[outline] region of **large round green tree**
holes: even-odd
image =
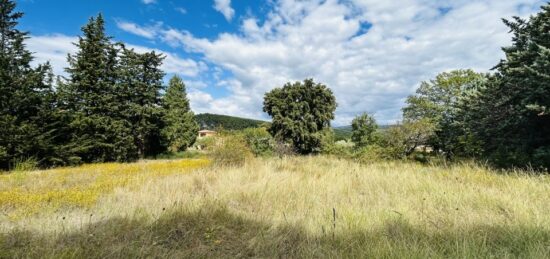
[[[323,84],[316,83],[311,79],[307,79],[302,82],[288,83],[281,88],[274,89],[265,95],[263,111],[269,114],[273,120],[269,132],[277,139],[292,144],[296,151],[302,154],[307,154],[319,151],[322,144],[323,135],[326,129],[330,128],[330,121],[334,118],[334,114],[337,104],[334,96],[331,90]]]

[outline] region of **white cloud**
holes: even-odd
[[[329,86],[335,93],[338,104],[335,125],[348,125],[354,116],[365,111],[372,112],[381,124],[399,120],[405,98],[414,91],[421,81],[431,79],[439,72],[462,68],[471,68],[481,71],[489,71],[503,56],[501,47],[509,44],[511,37],[500,18],[518,15],[524,17],[537,11],[544,2],[540,0],[443,0],[439,1],[427,0],[382,1],[376,0],[314,0],[310,1],[288,0],[278,0],[265,18],[250,17],[242,21],[239,32],[219,34],[215,39],[199,38],[188,32],[158,25],[146,27],[134,26],[144,30],[143,37],[161,40],[173,46],[201,54],[211,67],[210,79],[219,81],[217,86],[228,91],[222,98],[206,93],[206,84],[199,79],[207,69],[203,62],[180,58],[177,54],[168,52],[163,69],[170,73],[178,73],[195,78],[187,81],[191,103],[196,112],[208,112],[258,118],[267,118],[262,111],[263,96],[266,92],[287,82],[310,77]],[[37,61],[51,60],[56,72],[65,65],[66,53],[75,49],[70,43],[77,39],[61,35],[50,35],[31,38],[28,42],[29,48],[37,53]],[[233,11],[227,12],[229,20],[235,15],[229,1],[224,2]]]
[[[156,25],[152,26],[143,27],[131,22],[130,22],[118,20],[116,22],[117,27],[127,32],[149,39],[153,39],[157,35],[157,31],[158,31],[161,25],[161,23],[157,23]]]
[[[52,65],[53,71],[56,75],[65,75],[64,68],[67,67],[67,53],[74,53],[78,50],[73,43],[78,41],[78,37],[72,37],[60,34],[53,34],[55,35],[31,36],[26,42],[29,50],[34,52],[34,58],[33,65],[44,63],[49,61]]]
[[[55,74],[60,75],[66,75],[64,68],[68,66],[67,61],[67,55],[70,53],[76,53],[77,49],[73,43],[78,41],[78,37],[73,37],[60,34],[56,34],[54,35],[31,36],[26,42],[29,49],[33,52],[35,57],[34,64],[44,63],[48,61],[51,63]],[[177,74],[189,77],[196,77],[203,71],[208,69],[206,64],[190,59],[181,58],[177,54],[157,49],[134,45],[127,44],[127,48],[132,48],[139,53],[154,51],[158,53],[163,53],[166,57],[161,68],[165,72],[169,74]]]
[[[185,8],[181,7],[179,7],[175,8],[176,11],[182,14],[187,14],[187,10]]]
[[[125,47],[133,49],[138,53],[142,53],[154,51],[166,55],[161,68],[164,72],[170,74],[176,74],[183,75],[189,77],[194,77],[198,76],[200,72],[207,69],[206,64],[190,59],[186,59],[180,58],[177,54],[169,52],[164,51],[157,49],[134,45],[128,44]]]
[[[317,1],[278,0],[265,20],[250,18],[243,20],[239,33],[222,33],[214,40],[198,38],[187,32],[172,29],[161,32],[160,37],[173,46],[183,46],[186,50],[202,53],[208,61],[232,73],[231,83],[225,86],[230,92],[229,96],[221,98],[208,97],[201,107],[206,111],[260,118],[266,116],[261,112],[264,93],[289,81],[300,80],[310,77],[329,86],[335,93],[338,104],[336,125],[348,124],[355,115],[365,111],[372,112],[381,123],[389,123],[400,119],[402,106],[407,95],[411,94],[421,81],[430,79],[440,72],[460,68],[471,68],[481,71],[489,71],[503,56],[501,46],[509,45],[511,37],[500,19],[517,15],[524,16],[536,12],[543,1],[537,0],[478,0],[445,0],[441,1],[421,0],[388,1],[370,0],[339,1],[335,0]],[[196,104],[205,95],[201,92],[196,92]]]
[[[231,21],[235,13],[234,9],[231,6],[231,0],[214,0],[214,9],[218,11],[223,14],[226,19],[226,20]]]
[[[156,3],[156,0],[142,0],[142,3],[147,4],[152,4]]]

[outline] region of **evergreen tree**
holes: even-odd
[[[120,103],[124,104],[124,117],[131,123],[134,142],[140,158],[146,155],[154,155],[162,151],[161,138],[160,130],[162,126],[162,112],[160,91],[163,90],[162,80],[164,76],[164,72],[159,69],[162,64],[163,56],[154,52],[139,54],[134,51],[124,48],[123,53],[120,59],[119,78],[119,89],[122,91]]]
[[[426,143],[435,149],[444,151],[449,158],[453,154],[465,154],[467,143],[463,143],[464,129],[464,125],[460,124],[457,118],[459,112],[459,101],[466,92],[476,87],[484,82],[485,76],[470,70],[455,70],[437,75],[435,79],[428,82],[422,82],[415,95],[407,97],[407,105],[403,110],[404,119],[407,121],[417,121],[424,120],[424,123],[432,123],[436,130]]]
[[[189,101],[187,97],[184,82],[177,76],[173,76],[170,81],[168,88],[164,97],[165,117],[164,116],[165,127],[163,130],[163,134],[168,142],[169,149],[173,152],[182,151],[192,145],[195,141],[198,133],[199,127],[196,121],[195,121],[193,112],[191,111]]]
[[[375,143],[376,139],[376,132],[378,128],[376,121],[373,117],[366,113],[356,117],[352,122],[352,134],[351,139],[355,144],[358,148],[367,146]]]
[[[497,67],[497,72],[485,86],[472,93],[473,97],[465,102],[469,109],[465,117],[470,129],[482,145],[485,155],[498,165],[503,166],[525,166],[529,165],[537,167],[550,168],[550,4],[546,4],[539,13],[526,20],[516,17],[513,21],[503,20],[513,34],[513,41],[512,46],[503,48],[507,58],[501,61]]]
[[[52,154],[48,154],[48,147],[51,146],[54,132],[48,130],[54,107],[55,96],[52,87],[52,76],[50,64],[39,65],[36,69],[29,65],[33,59],[32,55],[25,47],[25,43],[28,33],[19,31],[16,27],[23,13],[14,11],[16,6],[15,1],[5,0],[0,0],[0,133],[0,169],[7,169],[15,160],[33,157],[43,164],[48,162],[43,158]]]
[[[69,66],[66,70],[69,75],[68,82],[59,86],[62,108],[70,113],[70,127],[72,132],[69,146],[72,153],[86,162],[119,161],[128,161],[137,158],[138,154],[133,135],[131,123],[124,118],[123,111],[126,102],[121,102],[123,93],[117,84],[118,72],[118,49],[105,34],[104,21],[101,15],[95,18],[91,18],[88,23],[82,28],[83,36],[79,37],[79,41],[75,44],[78,48],[78,52],[68,57]]]
[[[299,153],[306,154],[319,151],[326,133],[326,129],[330,128],[330,122],[334,117],[334,112],[337,106],[335,98],[331,90],[322,84],[316,83],[311,79],[307,79],[302,82],[288,83],[281,88],[274,89],[265,95],[263,111],[269,114],[274,119],[269,130],[272,135],[276,139],[291,143]]]

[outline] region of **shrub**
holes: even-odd
[[[246,144],[246,142],[242,136],[233,135],[235,136],[228,136],[221,138],[219,138],[219,142],[215,144],[210,154],[213,164],[217,166],[242,166],[246,161],[252,157],[252,153],[249,148]]]
[[[297,153],[292,145],[287,143],[281,142],[276,142],[274,147],[274,151],[276,155],[280,158],[291,156],[293,156]]]
[[[390,159],[392,158],[390,150],[387,148],[382,147],[378,145],[369,145],[359,149],[355,152],[353,156],[356,161],[363,163],[370,163],[375,162],[381,160]]]
[[[216,137],[205,137],[203,138],[197,139],[195,143],[194,142],[194,147],[198,149],[199,150],[207,150],[212,149],[216,142]]]
[[[402,159],[407,157],[414,153],[415,149],[420,146],[425,145],[430,137],[433,136],[435,129],[433,123],[427,120],[422,120],[418,121],[408,121],[400,125],[393,126],[385,131],[380,142],[385,149],[388,156],[397,159]]]
[[[252,152],[256,156],[268,156],[273,154],[275,147],[276,143],[272,137],[269,133],[265,128],[248,128],[243,130],[241,134]]]
[[[338,157],[348,158],[352,156],[353,152],[352,153],[353,149],[354,146],[352,142],[344,141],[346,140],[342,140],[333,143],[329,145],[325,145],[323,148],[322,153],[328,155],[332,155]]]
[[[27,158],[21,158],[15,159],[15,160],[13,164],[12,170],[16,172],[31,171],[36,170],[38,167],[38,162],[35,157],[31,157]]]

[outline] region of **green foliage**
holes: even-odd
[[[376,133],[378,128],[378,126],[374,118],[365,112],[364,114],[357,116],[352,122],[352,134],[351,139],[355,144],[357,148],[361,148],[373,144],[377,141],[377,137]]]
[[[337,127],[333,128],[334,136],[336,141],[347,140],[348,140],[351,138],[352,134],[352,130],[351,126],[344,126],[342,127]]]
[[[138,153],[138,157],[142,158],[145,156],[158,154],[164,150],[161,143],[160,130],[162,124],[163,108],[160,106],[161,102],[160,91],[164,89],[162,82],[164,74],[160,69],[164,57],[154,52],[139,54],[132,49],[127,49],[123,46],[120,54],[120,58],[117,71],[117,83],[116,88],[123,93],[118,95],[122,106],[121,113],[123,118],[131,124],[132,136]]]
[[[426,145],[435,132],[435,126],[431,121],[424,119],[425,120],[413,121],[407,121],[402,124],[390,127],[383,133],[381,141],[381,146],[384,147],[388,157],[399,159],[406,158],[414,152],[416,148]]]
[[[550,113],[548,109],[550,105],[550,29],[550,4],[546,4],[541,12],[525,20],[515,17],[513,21],[505,20],[505,24],[509,27],[513,35],[513,41],[511,46],[503,48],[507,58],[501,61],[497,67],[497,73],[489,78],[486,84],[472,91],[463,102],[464,111],[463,120],[469,132],[480,144],[483,155],[489,159],[494,165],[505,167],[517,166],[521,167],[550,168],[550,162],[548,158],[548,150],[550,146]]]
[[[392,154],[390,149],[374,144],[370,145],[364,146],[356,150],[353,155],[354,160],[355,160],[362,163],[371,163],[386,159],[391,159],[396,157],[392,157]]]
[[[190,108],[189,101],[187,97],[184,83],[178,76],[174,76],[170,81],[164,100],[165,114],[164,121],[166,126],[163,130],[163,134],[168,142],[169,149],[173,152],[179,151],[183,151],[194,144],[198,134],[199,127]]]
[[[203,150],[209,150],[213,148],[215,146],[216,142],[216,137],[205,137],[203,138],[199,138],[195,141],[194,146],[196,148]]]
[[[253,155],[250,149],[247,145],[245,140],[242,136],[234,135],[226,136],[222,138],[219,138],[219,142],[212,148],[212,152],[209,154],[211,158],[214,165],[221,166],[241,166],[245,164],[246,160],[250,159]]]
[[[275,149],[276,142],[275,141],[266,129],[267,128],[261,128],[248,128],[244,130],[240,133],[243,137],[247,144],[250,149],[255,156],[268,156],[272,155]]]
[[[73,154],[81,158],[83,162],[126,161],[134,160],[139,156],[132,130],[133,126],[124,115],[125,106],[126,102],[120,102],[127,98],[121,84],[117,84],[118,73],[117,66],[118,51],[115,46],[105,34],[103,18],[100,14],[97,18],[91,18],[88,23],[82,29],[83,35],[76,44],[78,51],[68,58],[69,66],[66,70],[69,75],[68,81],[59,86],[61,101],[61,108],[70,113],[70,121],[69,126],[71,134],[68,145]]]
[[[17,172],[23,172],[36,170],[38,168],[39,162],[34,157],[31,157],[27,158],[16,158],[13,164],[12,171]]]
[[[269,131],[275,139],[292,144],[296,151],[302,154],[307,154],[320,151],[322,147],[323,130],[330,128],[330,122],[334,117],[334,112],[337,105],[332,91],[323,84],[316,83],[311,79],[307,79],[302,82],[288,83],[281,88],[276,88],[266,94],[264,100],[264,111],[274,118]]]
[[[450,72],[445,72],[437,75],[435,79],[428,82],[422,82],[421,86],[417,89],[416,94],[408,97],[407,101],[407,105],[403,110],[405,120],[412,121],[424,120],[424,123],[431,122],[436,129],[434,134],[429,140],[427,144],[431,146],[436,150],[441,150],[445,152],[450,156],[452,154],[465,154],[470,144],[467,138],[462,138],[465,134],[464,127],[457,118],[460,111],[459,102],[463,95],[468,91],[475,88],[484,82],[485,76],[470,70],[455,70]]]
[[[31,67],[32,55],[25,47],[25,41],[28,37],[28,33],[20,31],[16,28],[23,13],[14,11],[16,6],[15,1],[1,0],[0,5],[0,169],[6,169],[12,164],[23,157],[37,157],[41,159],[38,163],[46,163],[42,158],[46,156],[56,156],[49,149],[56,135],[55,131],[49,130],[53,122],[49,119],[54,117],[55,95],[52,85],[52,72],[49,64],[39,65],[35,68]]]
[[[222,128],[225,130],[241,130],[249,128],[254,128],[261,127],[268,123],[264,121],[248,119],[231,116],[205,113],[201,114],[195,115],[195,120],[199,123],[200,128],[205,129],[211,129]]]

